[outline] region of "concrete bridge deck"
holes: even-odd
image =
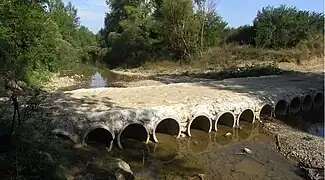
[[[87,138],[98,133],[107,133],[99,137],[111,147],[116,138],[119,147],[124,148],[120,138],[134,138],[147,143],[151,135],[153,141],[158,142],[155,132],[161,132],[171,134],[179,137],[181,132],[186,132],[190,137],[192,128],[201,129],[209,132],[213,130],[217,132],[219,124],[235,127],[240,126],[240,121],[247,121],[253,123],[256,119],[260,119],[264,116],[282,116],[289,113],[294,114],[303,111],[308,111],[314,108],[319,108],[323,107],[324,74],[309,73],[280,76],[272,76],[228,79],[220,81],[216,81],[189,83],[182,83],[165,85],[123,88],[111,88],[81,89],[73,91],[53,93],[47,96],[44,105],[53,112],[49,116],[53,122],[54,133],[62,134],[68,136],[76,143],[84,143]]]

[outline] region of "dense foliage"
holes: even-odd
[[[202,51],[208,47],[217,45],[218,41],[218,36],[226,25],[220,16],[213,11],[207,10],[206,6],[202,5],[203,1],[196,1],[196,4],[189,0],[181,0],[177,1],[171,0],[162,0],[142,1],[126,0],[122,2],[117,0],[107,0],[110,12],[106,14],[105,21],[105,27],[98,33],[104,37],[105,44],[101,43],[108,50],[104,61],[113,67],[120,65],[128,65],[135,66],[140,64],[149,59],[164,58],[179,59],[183,59]],[[198,8],[194,9],[195,4]]]
[[[0,4],[0,74],[6,78],[11,78],[22,79],[34,83],[39,80],[48,72],[54,72],[72,63],[79,62],[82,60],[89,60],[91,53],[97,49],[96,36],[85,27],[80,25],[76,9],[70,2],[66,5],[60,0],[37,1],[3,0]]]
[[[255,19],[251,25],[247,25],[236,28],[228,28],[227,24],[215,10],[217,1],[211,0],[123,0],[107,0],[108,12],[105,17],[104,26],[96,35],[80,24],[76,9],[71,3],[65,4],[60,0],[40,0],[36,1],[4,0],[0,2],[0,73],[7,77],[16,78],[35,83],[43,78],[49,72],[54,72],[75,63],[86,62],[99,59],[111,67],[123,66],[132,67],[141,65],[147,61],[174,60],[201,60],[206,53],[210,54],[217,47],[231,47],[226,44],[235,44],[246,47],[261,49],[299,48],[304,50],[312,48],[320,49],[323,47],[324,17],[322,13],[318,13],[299,10],[293,7],[282,6],[276,7],[268,6],[258,11]],[[233,52],[243,54],[236,49],[226,56],[233,57]],[[213,57],[220,56],[216,53]]]
[[[209,48],[231,43],[242,45],[250,45],[256,48],[269,48],[273,49],[286,48],[292,48],[297,46],[301,43],[310,40],[323,36],[324,22],[324,17],[322,13],[317,13],[299,10],[293,7],[288,7],[284,5],[277,7],[268,6],[259,11],[252,25],[247,25],[236,28],[228,28],[226,22],[216,13],[214,1],[204,0],[181,0],[177,1],[171,0],[126,0],[122,2],[117,0],[107,0],[107,4],[110,10],[106,15],[105,20],[105,25],[98,34],[103,53],[102,56],[104,61],[112,67],[121,65],[136,66],[141,65],[144,61],[159,59],[188,59],[193,56],[197,59],[202,57],[202,52]],[[323,46],[318,44],[315,46]]]

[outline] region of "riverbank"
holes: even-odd
[[[265,122],[264,125],[264,133],[265,133],[274,139],[276,146],[278,150],[283,156],[294,160],[306,167],[319,168],[325,168],[324,159],[325,154],[324,151],[324,137],[318,136],[313,135],[291,127],[287,125],[280,122]]]
[[[299,64],[290,62],[283,62],[275,64],[270,63],[254,64],[251,63],[238,65],[239,66],[226,68],[216,67],[212,68],[206,67],[196,68],[192,68],[187,65],[181,66],[178,65],[170,66],[166,62],[165,66],[145,68],[143,67],[131,69],[121,69],[109,70],[101,68],[97,68],[92,66],[88,68],[80,65],[82,70],[73,69],[68,72],[54,73],[51,75],[48,83],[44,84],[43,89],[47,91],[51,91],[72,90],[81,88],[104,87],[123,87],[156,86],[163,85],[163,84],[196,82],[210,80],[220,80],[229,78],[244,77],[259,76],[283,74],[295,72],[324,72],[324,63],[322,59],[319,58],[308,61],[303,61]]]
[[[53,161],[61,166],[67,179],[84,179],[88,177],[91,179],[112,176],[112,168],[105,163],[113,157],[118,157],[128,162],[137,179],[153,179],[158,176],[162,178],[195,179],[199,179],[202,177],[213,179],[242,179],[241,177],[256,179],[304,179],[300,174],[300,170],[296,165],[300,163],[306,166],[313,167],[322,167],[324,154],[322,148],[324,144],[324,140],[320,137],[315,137],[311,135],[277,122],[265,122],[263,129],[268,136],[260,135],[250,139],[243,138],[234,143],[223,145],[219,143],[214,143],[215,145],[205,144],[207,139],[213,139],[218,142],[216,136],[221,135],[222,138],[229,130],[217,133],[199,133],[190,138],[183,138],[178,141],[174,141],[167,137],[169,145],[161,143],[162,154],[148,153],[156,150],[141,144],[134,144],[135,146],[121,150],[116,149],[109,152],[104,148],[95,147],[95,148],[88,147],[76,149],[70,141],[55,137],[42,137],[40,141],[32,142],[33,146],[30,150],[35,151],[37,160],[39,152],[46,152],[48,161]],[[160,76],[160,79],[151,79],[152,75],[145,77],[138,74],[132,79],[132,74],[128,74],[129,81],[123,81],[123,78],[116,78],[115,82],[121,82],[121,87],[127,87],[150,86],[154,89],[162,84],[169,84],[177,82],[198,82],[204,80],[203,78],[193,78],[185,75],[177,76],[174,75]],[[52,91],[56,91],[62,87],[68,88],[78,83],[78,79],[86,78],[77,73],[69,76],[55,75],[52,83],[57,84]],[[172,155],[168,153],[179,143],[183,149],[178,154],[182,155],[176,160],[166,164],[157,164],[157,159],[165,159]],[[242,154],[245,146],[253,151],[252,158]],[[176,95],[177,98],[182,99],[196,93],[188,91],[186,95]],[[142,91],[137,91],[136,95],[132,94],[136,100],[142,100],[141,95]],[[46,112],[42,112],[45,114],[34,118],[44,120],[47,116]],[[9,164],[14,164],[14,158],[9,161],[5,158],[0,157]],[[122,93],[114,95],[109,95],[115,98],[127,95]],[[154,100],[160,103],[167,99],[161,97]],[[280,139],[280,150],[277,149],[277,139]],[[166,90],[163,94],[168,95],[171,91]],[[244,132],[251,133],[247,131],[247,127],[243,127]],[[148,156],[151,163],[144,163],[150,161],[145,161]],[[126,99],[124,101],[134,102],[134,100]],[[254,167],[254,172],[249,168],[245,167]],[[152,165],[156,165],[154,169],[150,168]],[[72,77],[76,80],[67,80]],[[302,141],[297,143],[297,138]],[[128,88],[124,91],[129,93]],[[45,144],[50,145],[45,148]],[[205,147],[210,147],[206,151]],[[56,99],[59,101],[65,99]],[[80,103],[75,105],[79,107]],[[277,152],[280,151],[283,155]],[[27,152],[26,157],[29,157]]]

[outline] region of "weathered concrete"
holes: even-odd
[[[174,117],[169,117],[171,118],[166,118],[161,120],[156,123],[152,133],[153,138],[154,142],[159,142],[158,138],[156,137],[156,133],[164,133],[172,135],[176,137],[177,138],[179,138],[181,133],[181,127],[180,123],[178,119]]]
[[[305,112],[307,112],[311,110],[313,105],[313,100],[311,95],[308,94],[304,96],[300,99],[302,99],[301,104],[301,110]]]
[[[292,98],[289,105],[289,113],[294,114],[296,114],[300,111],[301,107],[301,98],[300,98],[297,96],[296,96]]]
[[[318,92],[314,94],[313,100],[313,104],[314,108],[320,108],[324,102],[324,97],[322,92]]]
[[[213,126],[215,131],[219,130],[218,129],[218,126],[219,124],[224,125],[231,127],[235,127],[236,123],[236,118],[233,112],[229,111],[221,111],[220,113],[219,111],[216,117],[216,120],[214,122],[214,126]]]
[[[109,88],[83,89],[59,93],[48,94],[46,106],[54,110],[50,116],[53,120],[54,132],[68,136],[76,143],[83,143],[90,132],[99,129],[104,129],[109,136],[107,140],[113,141],[116,136],[119,147],[124,148],[121,142],[124,137],[137,139],[147,143],[151,134],[154,142],[159,141],[155,135],[157,131],[174,135],[178,138],[181,132],[186,132],[191,137],[191,129],[201,129],[205,131],[217,130],[218,123],[233,127],[239,126],[241,121],[246,121],[254,123],[256,119],[260,120],[266,117],[280,116],[289,113],[296,113],[302,109],[307,111],[310,107],[310,96],[314,108],[320,108],[323,103],[323,74],[321,75],[289,76],[273,76],[231,79],[219,81],[171,84],[167,85],[124,88]]]

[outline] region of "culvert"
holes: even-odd
[[[287,101],[285,100],[280,100],[276,103],[275,108],[275,116],[277,117],[286,115],[287,111]]]
[[[273,117],[274,111],[274,110],[273,106],[269,104],[264,104],[266,105],[263,105],[259,113],[259,120],[267,120]]]
[[[166,118],[164,119],[163,119],[156,124],[154,129],[153,130],[153,134],[152,134],[154,142],[158,143],[159,141],[156,135],[156,133],[162,133],[171,135],[177,137],[175,138],[179,138],[181,133],[181,128],[179,122],[174,118]]]
[[[117,138],[118,147],[121,149],[123,149],[122,140],[125,139],[133,139],[146,144],[149,142],[149,137],[150,139],[149,133],[146,127],[145,127],[141,124],[137,123],[134,123],[126,125],[118,135]]]
[[[324,100],[323,97],[323,93],[319,92],[317,93],[316,93],[313,99],[313,102],[314,108],[318,108],[317,109],[322,107],[323,101]]]
[[[305,111],[310,111],[312,109],[313,101],[311,95],[307,95],[302,98],[302,102],[301,107],[302,111],[307,112]]]
[[[191,129],[195,129],[202,130],[207,132],[211,132],[212,126],[212,122],[211,118],[204,114],[201,114],[196,116],[189,121],[187,128],[187,132],[188,136],[191,136]]]
[[[79,143],[80,143],[80,141],[79,136],[75,135],[73,135],[70,133],[69,133],[66,131],[59,129],[54,129],[52,132],[53,134],[62,139],[68,139],[72,141],[72,142],[76,144]]]
[[[237,121],[237,125],[239,126],[240,121],[246,121],[244,122],[254,123],[255,119],[255,115],[253,110],[251,109],[245,109],[245,110],[241,112],[238,116]]]
[[[296,114],[300,111],[301,105],[301,99],[299,97],[295,97],[290,101],[289,108],[289,113],[292,114]]]
[[[222,125],[230,127],[234,127],[236,123],[235,124],[236,120],[235,122],[235,116],[232,112],[228,111],[226,112],[219,113],[219,114],[216,118],[216,120],[214,124],[214,130],[217,131],[218,131],[218,125]]]
[[[109,146],[109,151],[112,148],[114,139],[115,139],[115,135],[112,130],[110,130],[107,126],[100,124],[95,124],[97,125],[92,125],[84,131],[83,135],[82,136],[82,142],[84,145],[91,144],[94,142],[104,144],[108,146]]]

